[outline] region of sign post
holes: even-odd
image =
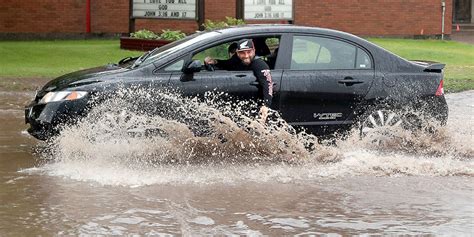
[[[129,34],[135,32],[135,18],[133,18],[133,0],[129,0],[129,32],[128,32]]]

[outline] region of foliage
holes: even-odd
[[[279,38],[273,37],[271,38],[267,38],[265,42],[270,49],[273,49],[279,46]]]
[[[185,33],[180,32],[182,31],[176,30],[172,30],[166,29],[161,31],[163,32],[159,37],[159,38],[165,40],[169,40],[173,41],[181,39],[185,37],[186,37]]]
[[[133,38],[142,39],[160,39],[173,41],[181,39],[185,37],[186,35],[179,30],[175,30],[165,29],[161,31],[163,32],[159,35],[151,31],[146,29],[143,29],[129,35]]]
[[[129,35],[133,38],[142,39],[157,39],[161,36],[159,36],[153,32],[149,30],[143,29],[141,30],[134,32],[136,33],[132,33]]]
[[[246,22],[242,19],[239,19],[231,17],[226,17],[226,21],[227,25],[231,26],[236,25],[244,25],[245,23]]]
[[[224,21],[212,21],[207,19],[203,25],[206,30],[211,30],[215,29],[224,28],[231,26],[239,25],[243,25],[245,24],[244,20],[231,17],[226,17],[226,20]]]
[[[205,50],[197,54],[192,58],[195,60],[202,60],[207,56],[209,56],[215,59],[229,59],[228,48],[230,44],[231,43],[225,43]]]

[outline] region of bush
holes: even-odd
[[[170,40],[173,41],[181,39],[185,37],[186,35],[180,31],[178,30],[174,31],[172,30],[166,29],[161,31],[163,32],[160,36],[159,35],[160,39],[166,40]]]
[[[225,28],[231,26],[239,25],[243,25],[245,24],[244,20],[231,17],[226,17],[226,21],[221,21],[215,22],[207,19],[203,25],[206,30],[211,30],[221,28]]]
[[[181,39],[185,37],[186,35],[177,29],[176,31],[167,29],[163,30],[161,35],[159,35],[149,30],[143,29],[129,35],[133,38],[142,39],[160,39],[173,41]]]
[[[129,34],[131,35],[129,36],[133,38],[144,39],[158,39],[159,37],[158,35],[151,31],[144,29],[138,31],[134,33]]]

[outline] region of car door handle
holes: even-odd
[[[242,77],[247,77],[247,75],[245,74],[239,74],[235,75],[235,77],[244,78]]]
[[[350,86],[354,84],[358,84],[363,83],[365,82],[361,80],[355,80],[351,77],[346,77],[342,80],[339,80],[338,83],[343,84],[347,85],[345,86]]]

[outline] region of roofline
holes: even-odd
[[[237,32],[253,28],[260,28],[263,30],[269,30],[277,32],[282,31],[287,31],[289,27],[291,31],[298,32],[310,32],[314,33],[316,32],[322,34],[326,33],[329,34],[338,34],[342,36],[353,37],[360,38],[360,37],[347,32],[337,30],[328,28],[319,27],[305,26],[289,24],[247,24],[243,25],[239,25],[222,28],[212,30],[220,33],[236,31]]]
[[[359,41],[359,43],[366,42],[363,38],[353,34],[346,32],[328,28],[319,27],[305,26],[289,24],[247,24],[243,25],[239,25],[222,28],[217,29],[209,31],[210,32],[214,31],[215,32],[222,33],[239,34],[239,32],[243,32],[249,30],[253,28],[262,30],[262,34],[266,31],[271,31],[276,33],[281,32],[287,32],[292,33],[290,32],[301,33],[312,33],[324,35],[332,35],[354,40]]]

